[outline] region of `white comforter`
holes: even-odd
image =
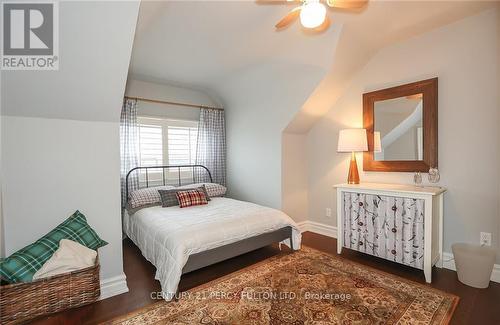
[[[208,205],[180,208],[178,206],[166,208],[158,206],[142,209],[129,216],[126,214],[124,221],[125,232],[129,237],[140,249],[145,258],[149,260],[157,269],[155,278],[160,281],[165,300],[170,300],[175,293],[182,274],[182,270],[190,255],[235,242],[247,238],[261,234],[274,231],[287,226],[292,226],[293,243],[294,249],[300,249],[301,234],[297,225],[291,218],[281,211],[247,202],[226,198],[212,198]],[[284,243],[289,245],[289,239]]]

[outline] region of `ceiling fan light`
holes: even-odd
[[[302,8],[300,14],[300,21],[302,25],[306,28],[315,28],[319,26],[324,22],[326,15],[326,7],[321,3],[316,1],[312,1],[305,4]]]

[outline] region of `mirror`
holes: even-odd
[[[416,94],[392,99],[377,101],[374,104],[374,141],[377,145],[374,149],[374,158],[376,161],[423,160],[423,93]]]
[[[367,131],[369,151],[364,153],[363,164],[363,170],[368,171],[407,172],[427,172],[432,167],[437,167],[437,89],[437,78],[412,83],[363,94],[363,119],[364,127]]]

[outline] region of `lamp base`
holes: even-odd
[[[357,164],[356,157],[354,152],[352,152],[351,157],[349,172],[348,177],[348,184],[359,184],[360,182]]]

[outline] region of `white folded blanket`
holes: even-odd
[[[74,241],[66,239],[62,239],[60,242],[59,247],[49,260],[33,275],[33,280],[35,280],[60,274],[67,273],[89,267],[94,266],[97,254],[97,252],[82,245]]]

